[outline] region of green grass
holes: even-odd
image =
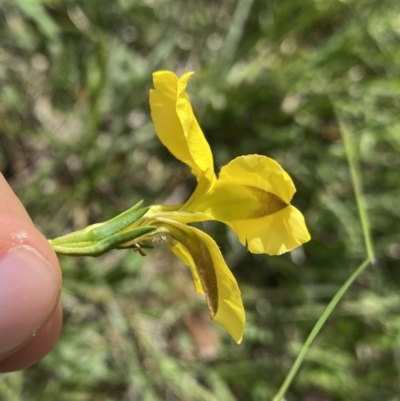
[[[50,239],[115,216],[143,198],[146,204],[183,201],[196,184],[185,166],[175,160],[158,141],[149,117],[148,96],[153,70],[197,71],[188,89],[198,118],[213,151],[217,169],[240,154],[260,153],[277,159],[294,179],[298,191],[293,202],[305,214],[313,239],[299,250],[280,257],[251,256],[223,225],[211,224],[204,227],[217,240],[243,292],[248,322],[243,343],[237,347],[208,317],[204,301],[195,294],[188,270],[163,247],[149,251],[145,258],[131,251],[116,251],[98,258],[60,258],[64,276],[63,300],[65,321],[62,337],[53,352],[35,367],[0,377],[0,399],[8,400],[241,400],[273,400],[308,336],[333,296],[374,248],[376,262],[356,279],[317,336],[285,396],[287,401],[306,400],[352,401],[399,400],[400,276],[399,207],[400,183],[400,37],[399,24],[400,4],[395,0],[324,1],[310,0],[251,1],[247,0],[216,2],[187,0],[51,1],[1,1],[0,7],[0,167],[40,229]],[[363,189],[361,208],[353,174],[356,165]],[[349,152],[342,138],[343,126],[351,136],[354,152]],[[360,224],[359,210],[369,222],[369,230]]]

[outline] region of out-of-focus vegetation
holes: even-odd
[[[153,70],[170,69],[178,72],[197,71],[188,89],[198,118],[213,151],[217,168],[241,154],[258,153],[276,158],[292,176],[298,189],[293,203],[305,213],[313,241],[283,257],[252,256],[223,225],[206,224],[207,231],[216,238],[243,292],[248,321],[243,343],[238,347],[209,319],[204,300],[195,294],[189,272],[163,246],[148,252],[145,258],[132,251],[113,252],[99,258],[60,258],[64,276],[63,297],[65,324],[61,339],[52,353],[36,366],[25,371],[0,376],[0,400],[36,400],[169,400],[195,401],[268,400],[276,393],[307,335],[335,292],[366,255],[343,144],[333,106],[341,106],[357,147],[378,262],[358,279],[319,335],[287,396],[287,400],[325,401],[342,400],[399,400],[400,388],[400,185],[400,2],[396,0],[238,0],[216,1],[194,0],[48,0],[3,0],[0,4],[0,168],[22,200],[42,233],[52,238],[114,216],[143,198],[146,204],[183,202],[196,184],[187,168],[173,158],[157,139],[149,116],[148,95]]]

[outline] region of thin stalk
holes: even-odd
[[[375,258],[375,254],[367,211],[365,199],[362,189],[362,182],[361,175],[355,149],[350,132],[346,125],[340,112],[336,109],[336,113],[343,139],[347,158],[349,166],[358,209],[368,257],[373,262]]]
[[[281,401],[299,369],[308,351],[308,350],[318,334],[328,318],[350,286],[365,269],[370,263],[372,259],[369,258],[363,262],[341,287],[332,299],[310,333],[302,348],[295,361],[289,373],[286,377],[275,398],[274,401]]]
[[[374,253],[374,249],[364,195],[362,189],[362,180],[358,162],[354,145],[352,141],[351,134],[344,121],[340,111],[336,108],[336,114],[342,134],[348,163],[351,175],[352,183],[354,190],[367,253],[367,258],[345,282],[332,299],[312,330],[304,344],[289,373],[286,377],[275,398],[274,401],[281,401],[299,369],[311,345],[327,320],[337,305],[351,285],[368,266],[370,263],[374,263],[375,258]]]

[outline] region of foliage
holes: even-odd
[[[148,95],[153,70],[197,71],[189,90],[197,116],[213,150],[217,170],[237,155],[257,153],[276,158],[292,176],[298,189],[293,203],[305,214],[313,239],[302,248],[280,257],[251,256],[222,225],[210,224],[203,226],[217,241],[242,290],[248,321],[243,343],[238,347],[208,319],[203,299],[196,296],[188,271],[163,247],[149,251],[145,259],[132,251],[119,251],[97,258],[60,258],[64,276],[63,298],[65,322],[62,338],[52,353],[36,366],[25,371],[3,375],[0,381],[0,400],[84,400],[271,400],[324,307],[366,254],[349,169],[334,106],[340,107],[356,146],[378,262],[356,281],[320,333],[287,395],[287,400],[398,400],[400,365],[398,343],[400,334],[399,257],[400,135],[399,99],[400,39],[399,21],[400,3],[395,0],[304,0],[238,1],[152,0],[86,1],[66,0],[11,0],[0,2],[0,167],[42,232],[50,239],[112,217],[144,198],[146,204],[183,202],[196,184],[184,166],[172,158],[156,138],[149,116]]]

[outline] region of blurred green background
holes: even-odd
[[[98,258],[60,258],[64,276],[63,298],[65,323],[61,339],[51,354],[33,368],[0,376],[0,399],[8,401],[31,400],[143,400],[192,401],[271,400],[285,377],[307,335],[329,300],[366,255],[347,162],[333,104],[342,106],[358,152],[378,262],[358,279],[322,330],[286,397],[287,401],[400,400],[400,205],[400,2],[396,0],[224,0],[85,0],[0,0],[0,169],[25,205],[39,229],[50,239],[112,217],[144,198],[146,204],[184,202],[196,184],[187,167],[173,158],[157,139],[149,116],[148,95],[154,70],[196,71],[188,89],[199,121],[213,150],[217,170],[237,155],[257,153],[276,158],[292,176],[298,190],[293,202],[305,214],[313,241],[282,257],[251,256],[224,225],[206,223],[203,228],[216,239],[243,292],[248,321],[243,343],[238,346],[210,320],[203,298],[195,295],[189,271],[161,245],[144,258],[132,251],[113,252]]]

